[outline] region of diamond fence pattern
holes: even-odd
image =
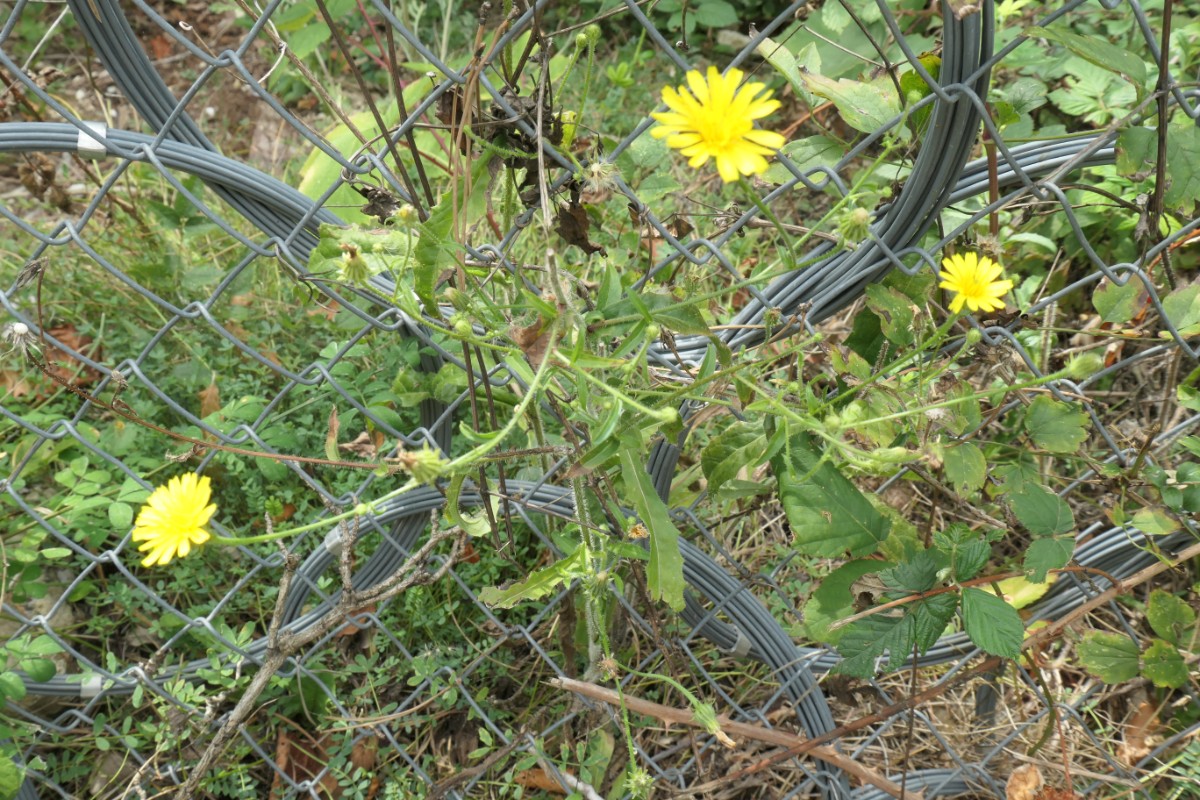
[[[386,441],[449,452],[478,390],[519,394],[526,378],[504,363],[471,362],[403,309],[387,272],[358,289],[308,269],[320,226],[354,215],[346,194],[379,209],[433,205],[431,182],[410,154],[417,131],[445,127],[464,98],[478,96],[515,150],[535,150],[533,189],[509,225],[472,228],[467,264],[508,273],[538,295],[544,288],[520,260],[520,244],[551,212],[546,199],[649,138],[650,118],[582,162],[549,142],[556,110],[549,99],[506,89],[507,54],[552,33],[547,20],[574,17],[549,2],[478,9],[479,44],[467,64],[451,65],[413,7],[373,1],[357,8],[379,59],[406,62],[407,85],[425,83],[411,108],[399,82],[370,90],[393,98],[354,118],[362,143],[348,148],[316,132],[284,91],[323,95],[331,89],[281,42],[331,13],[323,3],[229,7],[245,24],[209,42],[188,19],[203,7],[70,0],[65,4],[6,3],[0,34],[0,137],[4,182],[0,208],[11,233],[0,276],[9,365],[31,346],[62,379],[28,391],[73,392],[78,410],[65,417],[5,400],[2,477],[5,548],[65,548],[65,556],[21,584],[22,561],[8,560],[7,638],[47,636],[61,649],[54,677],[26,676],[27,698],[8,711],[31,724],[22,797],[171,797],[268,653],[272,609],[283,632],[315,632],[339,600],[342,568],[361,592],[386,582],[441,525],[444,492],[421,487],[375,508],[353,532],[313,533],[290,541],[292,585],[281,601],[275,592],[286,557],[268,546],[223,551],[236,562],[236,580],[182,587],[144,568],[119,507],[126,493],[153,486],[165,462],[146,463],[133,442],[156,434],[122,418],[122,411],[176,432],[199,432],[191,468],[237,487],[239,461],[205,445],[296,455],[321,452],[329,407],[352,410]],[[469,797],[538,796],[537,776],[581,797],[611,788],[625,763],[616,710],[603,703],[567,697],[551,680],[599,678],[573,643],[583,586],[560,592],[519,613],[494,611],[479,599],[480,587],[523,574],[513,556],[465,553],[449,544],[431,549],[419,568],[445,575],[322,630],[276,672],[294,688],[254,713],[204,785],[212,797]],[[1045,735],[1075,757],[1081,792],[1131,790],[1196,730],[1177,731],[1131,762],[1112,753],[1103,731],[1119,723],[1093,702],[1100,685],[1050,686],[1017,663],[963,677],[983,660],[963,633],[946,635],[923,659],[919,686],[905,672],[849,692],[819,678],[837,662],[832,650],[798,646],[789,632],[800,618],[789,587],[804,574],[794,559],[734,552],[700,501],[673,511],[681,530],[689,602],[678,627],[634,593],[611,591],[612,630],[638,657],[637,669],[669,674],[736,720],[819,737],[913,793],[1001,796],[1018,757]],[[1106,263],[1091,246],[1069,193],[1081,170],[1113,162],[1115,131],[1009,143],[987,113],[990,70],[1031,41],[997,34],[994,4],[941,3],[941,72],[932,79],[890,3],[876,7],[902,57],[931,85],[929,126],[897,196],[874,211],[866,235],[851,249],[823,239],[800,259],[808,265],[746,292],[746,302],[715,335],[736,351],[816,326],[846,308],[891,270],[936,270],[938,249],[1000,207],[1063,214],[1095,269],[1035,301],[1018,320],[974,324],[988,349],[1042,376],[1038,328],[1052,328],[1055,305],[1100,283],[1140,281],[1171,338],[1125,348],[1095,376],[1049,384],[1055,396],[1083,401],[1110,462],[1124,467],[1193,430],[1197,417],[1168,418],[1152,441],[1140,442],[1111,413],[1099,388],[1108,377],[1137,381],[1144,366],[1170,360],[1191,371],[1198,353],[1164,314],[1152,269],[1196,236],[1200,221],[1191,221],[1129,263]],[[889,793],[835,762],[792,756],[734,782],[720,780],[770,752],[756,742],[732,757],[715,737],[643,718],[633,755],[664,796],[875,798]],[[538,473],[490,470],[465,488],[464,508],[500,498],[523,557],[558,552],[545,520],[577,517],[565,457]],[[612,186],[662,246],[633,287],[636,292],[681,263],[742,276],[728,255],[731,241],[763,218],[758,209],[727,209],[724,229],[708,237],[676,227],[618,175]],[[328,181],[305,194],[284,182],[262,143],[209,139],[232,123],[206,113],[232,92],[274,120],[271,137],[302,155],[319,150]],[[1196,541],[1192,529],[1161,538],[1098,523],[1080,532],[1075,562],[1123,579]],[[155,247],[187,265],[188,236],[224,241],[222,262],[203,275],[151,274],[134,256],[146,243],[111,240],[104,223],[115,213],[141,220],[148,241],[168,216],[186,233]],[[386,491],[394,477],[321,472],[290,458],[265,467],[274,486],[317,495],[331,515]],[[224,406],[218,421],[173,379],[215,356],[269,377],[270,395]],[[897,116],[831,166],[781,161],[788,179],[760,190],[769,208],[797,192],[848,194],[845,166],[876,149],[903,119]],[[370,383],[402,363],[451,387],[434,398],[387,409],[365,403]],[[686,70],[695,55],[642,3],[608,4],[661,57]],[[1032,620],[1060,618],[1110,588],[1106,579],[1065,577],[1034,607]],[[654,366],[682,381],[714,345],[708,336],[680,336],[649,351]],[[47,88],[56,77],[41,56],[59,36],[87,42],[62,70],[87,72],[92,85],[72,99]],[[755,68],[759,44],[800,24],[806,4],[794,2],[739,43],[728,65]],[[656,489],[666,499],[687,441],[659,441],[645,459]],[[1159,36],[1140,2],[1103,2],[1104,8],[1137,18],[1139,54],[1159,61]],[[837,727],[905,698],[915,689],[931,691],[929,702],[853,731]],[[248,286],[274,280],[293,288],[294,305],[250,306]],[[71,462],[55,480],[81,501],[64,508],[34,476],[53,458]],[[334,313],[342,341],[305,335],[304,314]],[[93,298],[72,290],[82,273],[107,272],[113,295]],[[1168,100],[1196,120],[1196,92],[1180,79]],[[1094,6],[1075,0],[1036,20],[1042,26]],[[103,125],[79,110],[96,93],[113,116]],[[229,627],[226,610],[258,611],[253,630]],[[1099,611],[1141,642],[1121,608],[1112,602]],[[970,160],[982,125],[996,161]],[[333,24],[328,58],[356,43]],[[147,183],[174,191],[178,204],[156,207]],[[87,615],[107,617],[106,634],[80,636]],[[278,318],[271,337],[249,332],[247,319]],[[457,624],[462,639],[443,641],[434,620]],[[123,329],[119,350],[102,335],[106,325]],[[919,246],[930,229],[940,231],[939,247]],[[188,447],[162,436],[164,452]],[[1178,702],[1200,705],[1187,688]],[[631,695],[645,688],[626,675]]]

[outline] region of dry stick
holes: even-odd
[[[1162,239],[1161,221],[1164,211],[1164,202],[1167,177],[1167,141],[1168,91],[1170,87],[1168,72],[1172,23],[1173,0],[1164,0],[1163,15],[1156,95],[1158,124],[1157,135],[1157,156],[1155,172],[1155,186],[1147,216],[1149,225],[1148,245]],[[1176,288],[1176,279],[1171,268],[1168,248],[1162,251],[1162,261],[1166,278],[1171,289]]]
[[[354,590],[350,581],[349,566],[352,532],[349,526],[342,524],[342,556],[339,564],[343,584],[342,593],[334,607],[310,627],[299,631],[281,630],[285,598],[299,561],[294,553],[286,556],[275,609],[267,634],[268,646],[260,667],[243,694],[190,772],[188,779],[176,795],[176,800],[192,800],[203,778],[240,730],[253,711],[257,699],[281,666],[298,651],[318,640],[344,623],[347,618],[371,603],[382,602],[415,585],[433,582],[445,575],[455,561],[462,541],[458,531],[434,532],[423,546],[409,557],[401,567],[381,584],[360,592]],[[450,538],[457,539],[454,548],[444,563],[434,573],[418,569],[438,544]]]
[[[820,746],[789,732],[733,721],[722,715],[717,718],[722,731],[730,735],[791,748],[804,747],[806,752],[819,759],[839,768],[894,797],[901,797],[901,787],[834,749]],[[663,705],[624,693],[623,702],[629,711],[654,717],[666,722],[696,728],[704,728],[691,711]],[[550,685],[617,707],[622,704],[622,696],[614,690],[591,683],[565,678],[557,678],[549,681]],[[695,795],[697,790],[688,789],[688,793]]]
[[[703,794],[767,768],[783,760],[807,753],[809,749],[842,737],[846,734],[884,721],[895,715],[941,695],[961,683],[992,671],[1002,663],[1003,659],[994,656],[988,658],[977,666],[931,688],[839,727],[822,735],[778,752],[747,768],[692,789],[695,794]],[[1045,641],[1061,634],[1064,629],[1096,608],[1109,602],[1117,596],[1182,563],[1200,555],[1200,542],[1181,551],[1172,562],[1159,561],[1123,581],[1115,583],[1107,590],[1070,612],[1028,636],[1020,647],[1022,651],[1042,645]]]

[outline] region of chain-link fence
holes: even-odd
[[[265,545],[223,550],[210,570],[145,570],[129,532],[137,503],[193,442],[191,469],[214,477],[222,507],[268,508],[268,521],[235,520],[259,531],[340,513],[390,488],[395,476],[319,468],[297,456],[451,452],[460,431],[478,428],[477,395],[520,395],[529,377],[515,365],[449,346],[432,319],[413,318],[386,271],[357,286],[311,268],[320,227],[435,203],[415,138],[439,131],[456,148],[464,135],[454,114],[473,97],[512,150],[535,150],[517,213],[472,219],[464,268],[499,273],[537,297],[548,287],[519,255],[581,179],[644,153],[651,117],[580,155],[549,129],[564,122],[551,101],[505,84],[522,67],[551,74],[545,41],[570,42],[586,23],[642,40],[659,64],[689,69],[698,50],[687,13],[631,2],[562,9],[549,2],[427,12],[405,3],[123,4],[101,0],[47,3],[8,3],[0,32],[0,119],[6,344],[3,458],[6,635],[12,658],[50,641],[55,675],[24,674],[24,700],[9,702],[28,775],[21,797],[167,796],[183,782],[270,648],[266,628],[277,602],[283,631],[312,631],[338,603],[342,567],[360,592],[385,583],[442,522],[445,487],[420,487],[371,509],[345,554],[341,527],[288,540],[299,559],[287,597],[276,597],[284,556]],[[928,669],[854,686],[817,679],[838,662],[834,650],[797,645],[797,587],[808,579],[776,523],[763,524],[753,540],[732,542],[699,495],[672,513],[680,529],[688,600],[679,625],[630,588],[612,588],[607,626],[637,671],[622,678],[630,697],[648,692],[638,673],[667,674],[735,720],[832,740],[847,759],[779,758],[766,769],[748,769],[783,739],[725,748],[715,736],[640,713],[633,756],[663,794],[715,797],[882,797],[894,791],[1001,796],[1015,767],[1071,755],[1079,794],[1136,792],[1190,752],[1196,777],[1195,725],[1160,732],[1121,754],[1111,745],[1126,721],[1099,684],[1068,664],[976,669],[981,655],[964,633],[947,633],[919,662]],[[553,679],[597,680],[594,653],[580,652],[578,587],[559,588],[526,608],[500,612],[479,600],[482,587],[513,579],[563,549],[548,521],[578,519],[570,462],[551,447],[538,468],[490,466],[464,485],[460,506],[498,510],[508,543],[429,558],[449,571],[438,581],[362,609],[296,651],[203,784],[210,797],[385,797],[624,796],[621,709],[568,695]],[[1115,160],[1118,117],[1103,131],[1026,142],[999,127],[989,87],[994,67],[1040,45],[1010,24],[998,30],[994,4],[942,3],[920,45],[913,23],[925,10],[882,1],[866,10],[846,4],[847,31],[883,31],[883,52],[896,52],[930,89],[917,103],[827,162],[779,157],[779,181],[757,184],[763,208],[787,209],[797,195],[838,199],[853,192],[847,175],[925,108],[917,154],[851,246],[831,235],[771,282],[747,281],[737,313],[707,334],[663,338],[646,355],[664,381],[685,382],[717,346],[738,352],[821,326],[893,270],[928,274],[939,249],[1000,209],[1058,215],[1092,269],[1052,283],[1015,318],[972,322],[985,350],[1042,378],[1056,309],[1105,282],[1144,285],[1146,314],[1162,318],[1163,338],[1121,340],[1095,375],[1047,384],[1056,398],[1081,402],[1103,452],[1061,492],[1067,498],[1187,436],[1198,419],[1162,397],[1165,371],[1191,372],[1197,352],[1161,302],[1161,275],[1200,229],[1193,219],[1117,264],[1093,249],[1097,214],[1075,197],[1081,174]],[[765,217],[761,209],[721,208],[717,226],[682,226],[658,210],[661,191],[607,172],[603,189],[626,202],[650,254],[629,284],[636,293],[683,266],[744,277],[730,252]],[[1076,566],[1033,606],[1028,622],[1059,619],[1197,540],[1192,529],[1152,537],[1093,513],[1077,535]],[[757,27],[713,44],[731,66],[761,71],[763,46],[821,26],[798,2],[782,10],[755,4]],[[1126,48],[1160,64],[1162,4],[1072,2],[1028,24],[1066,23],[1085,12],[1135,21]],[[659,438],[644,461],[660,497],[670,497],[688,441]],[[304,110],[342,108],[347,85],[382,101],[318,134]],[[1169,75],[1159,80],[1176,117],[1198,118],[1194,89]],[[380,64],[371,81],[334,86],[329,63]],[[927,701],[850,731],[838,728],[920,691]],[[445,47],[454,25],[468,29],[476,45],[454,60]],[[1144,635],[1112,599],[1099,612],[1141,642]],[[304,193],[272,176],[307,157]],[[406,393],[397,365],[436,385],[435,391]],[[1154,98],[1139,96],[1120,117],[1153,119]],[[1169,698],[1200,715],[1194,680]],[[236,450],[293,456],[261,465]],[[936,78],[918,51],[941,47]],[[571,238],[569,244],[596,250],[585,225]],[[338,437],[329,410],[340,409],[350,435]],[[1152,214],[1145,197],[1117,207]],[[30,351],[47,365],[41,374],[20,357]],[[981,127],[990,157],[974,160]],[[219,254],[220,263],[195,263],[199,252]]]

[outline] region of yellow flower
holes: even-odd
[[[979,256],[975,251],[962,254],[957,254],[943,259],[943,270],[938,274],[943,280],[938,286],[956,293],[950,305],[951,312],[958,313],[966,305],[972,312],[980,310],[989,311],[1004,309],[1005,304],[1002,298],[1014,286],[1011,280],[996,280],[1002,275],[1002,267],[987,256]]]
[[[711,65],[705,77],[695,70],[686,73],[687,87],[663,87],[662,98],[670,111],[651,114],[660,124],[649,131],[656,138],[665,138],[667,145],[689,158],[689,165],[698,169],[712,157],[724,182],[733,182],[741,176],[761,173],[768,168],[766,157],[774,154],[786,141],[781,134],[753,128],[753,123],[775,111],[780,105],[762,83],[752,82],[739,87],[745,74],[733,67],[723,76]]]
[[[203,527],[217,510],[216,504],[209,504],[211,493],[209,476],[199,477],[192,472],[172,479],[166,485],[156,488],[140,511],[136,520],[132,536],[134,541],[143,542],[138,549],[149,553],[142,562],[142,566],[166,565],[172,558],[189,555],[192,545],[201,545],[211,537]]]

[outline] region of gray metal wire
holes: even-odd
[[[49,233],[0,201],[0,213],[32,242],[28,261],[61,248],[77,249],[172,319],[142,350],[117,360],[117,368],[183,421],[226,443],[272,451],[262,434],[291,391],[306,387],[325,389],[413,448],[426,441],[449,452],[459,404],[425,400],[412,430],[398,430],[360,405],[332,371],[366,335],[374,331],[421,344],[421,369],[433,375],[447,363],[463,367],[460,357],[443,349],[422,322],[392,306],[393,285],[387,275],[375,278],[369,291],[348,291],[306,269],[320,223],[339,224],[337,214],[239,160],[223,157],[188,112],[195,98],[222,72],[235,73],[296,134],[342,165],[344,182],[372,174],[405,201],[410,183],[394,173],[376,150],[348,159],[328,146],[266,90],[248,64],[248,52],[283,4],[278,0],[265,6],[239,47],[213,54],[193,43],[155,9],[138,0],[135,13],[183,47],[200,73],[180,99],[168,88],[128,23],[134,12],[110,0],[67,0],[74,20],[125,98],[155,134],[108,129],[99,132],[41,88],[8,47],[15,25],[33,6],[18,0],[0,30],[0,67],[63,122],[0,122],[0,153],[97,153],[92,145],[81,148],[81,132],[100,142],[105,157],[119,162],[79,216],[62,218]],[[1067,174],[1113,161],[1113,135],[1103,134],[1009,146],[984,112],[991,68],[1022,39],[993,54],[995,34],[991,1],[960,17],[943,3],[942,70],[928,101],[934,113],[912,169],[897,198],[875,210],[868,237],[851,250],[824,241],[798,259],[808,265],[759,289],[718,336],[737,351],[762,343],[764,314],[779,312],[792,329],[815,325],[857,300],[866,287],[897,267],[911,273],[936,264],[931,254],[990,211],[981,207],[932,247],[926,239],[946,209],[987,192],[990,168],[984,160],[967,163],[981,124],[998,146],[999,207],[1025,197],[1057,199],[1097,271],[1032,306],[1030,316],[1101,278],[1143,280],[1155,311],[1162,312],[1161,300],[1142,263],[1106,265],[1091,249],[1057,181]],[[245,251],[223,288],[256,262],[278,263],[357,316],[362,326],[332,357],[286,366],[266,357],[218,322],[209,299],[178,306],[138,283],[87,243],[97,210],[132,162],[146,163]],[[676,511],[698,541],[681,541],[689,593],[683,620],[729,656],[762,661],[808,735],[830,732],[838,723],[814,675],[837,663],[832,650],[800,647],[735,568],[695,508]],[[281,380],[283,387],[257,420],[228,432],[209,427],[158,385],[151,357],[169,326],[185,322],[204,325]],[[86,553],[22,491],[16,479],[42,448],[68,440],[85,447],[120,473],[146,485],[139,472],[91,443],[80,428],[90,409],[85,402],[76,416],[44,426],[0,405],[4,418],[40,439],[0,484],[11,504],[90,565],[73,578],[75,586],[102,566],[157,603],[184,626],[163,647],[202,631],[231,663],[253,664],[263,658],[264,639],[239,646],[215,627],[216,613],[196,618],[173,606],[129,566],[129,537],[102,553]],[[164,684],[173,678],[197,679],[210,662],[202,659],[150,673],[136,663],[114,670],[96,662],[52,626],[53,611],[33,616],[7,603],[4,610],[28,630],[48,632],[90,676],[26,682],[30,695],[79,701],[54,717],[29,714],[49,738],[95,722],[104,703],[142,689],[170,699]],[[441,492],[424,487],[394,500],[364,524],[363,540],[375,545],[353,574],[356,588],[372,587],[392,574],[428,528],[429,516],[445,504]],[[338,539],[297,541],[305,557],[285,606],[285,624],[297,631],[311,626],[337,598],[320,587],[335,564]],[[1137,531],[1096,525],[1080,532],[1076,560],[1123,579],[1154,560],[1146,537]],[[679,239],[627,184],[618,185],[671,249],[641,277],[638,289],[679,259],[701,266],[721,260],[730,240],[757,214],[749,211],[718,237]],[[953,758],[955,767],[909,771],[906,785],[931,797],[981,790],[1004,794],[988,766],[1000,753],[999,745],[988,754]],[[538,480],[508,480],[513,509],[546,548],[555,548],[538,523],[545,515],[572,518],[575,500],[551,472]],[[438,99],[467,78],[444,63],[381,2],[370,9],[433,68],[437,87],[388,138],[400,143]],[[456,571],[455,586],[501,634],[494,639],[529,646],[551,674],[566,674],[537,634],[539,623],[571,600],[566,592],[548,602],[532,623],[515,624],[488,610]],[[786,162],[793,178],[762,198],[768,204],[801,189],[848,192],[842,174],[888,132],[883,127],[864,139],[834,167],[806,170]],[[874,800],[876,789],[854,789],[838,769],[796,766],[803,774],[792,793]],[[1035,608],[1035,618],[1055,619],[1106,588],[1100,581],[1062,580]],[[652,347],[651,360],[678,373],[701,362],[712,343],[707,337],[680,337],[673,347]],[[661,497],[667,498],[686,439],[658,442],[647,457],[647,469]],[[686,789],[699,765],[672,752],[642,752],[638,754],[662,781]],[[499,241],[470,250],[472,258],[516,272],[507,255],[536,210],[531,208]],[[691,60],[630,0],[623,11],[643,28],[661,55],[685,69]],[[920,660],[922,664],[965,663],[977,653],[963,634],[946,636]],[[764,38],[777,34],[804,3],[796,2],[751,37],[730,63],[747,64]],[[982,329],[987,344],[1014,348],[1036,375],[1039,363],[1014,335],[1015,325]],[[1105,371],[1111,373],[1167,350],[1198,356],[1162,315],[1173,342],[1138,353]],[[234,592],[278,571],[279,560],[244,551],[248,572]],[[65,795],[54,774],[32,774],[21,797]],[[540,1],[514,17],[503,41],[514,41],[551,5]],[[26,297],[0,290],[0,304],[14,318],[36,329]],[[479,84],[493,102],[538,140],[484,70]],[[381,734],[425,784],[434,782],[386,724]],[[914,69],[923,70],[886,2],[878,9]],[[178,173],[198,177],[239,219],[190,192]],[[1119,464],[1128,456],[1104,420],[1093,411],[1092,422]],[[320,796],[317,780],[295,782],[273,765],[291,796]],[[377,480],[370,477],[351,495],[316,486],[326,500],[337,505],[369,493]],[[556,187],[570,181],[573,165],[547,145]],[[679,642],[711,689],[722,692],[688,638]],[[106,376],[111,368],[47,334],[49,341]],[[377,611],[368,618],[410,661],[413,656]],[[1158,44],[1140,4],[1129,2],[1151,54]],[[613,161],[650,128],[649,118],[604,156]],[[1153,542],[1169,554],[1196,539],[1188,531]],[[406,697],[400,708],[418,705],[433,686],[430,677]],[[246,741],[264,762],[273,764],[272,748],[247,734]],[[1172,96],[1183,112],[1197,118],[1191,95],[1178,89]],[[504,741],[486,706],[470,701],[473,711]],[[1194,417],[1158,437],[1166,443],[1195,427]],[[1060,19],[1084,4],[1073,0],[1041,22]],[[485,497],[473,487],[461,498],[464,506],[481,505]],[[616,596],[632,619],[654,629],[623,596]],[[483,778],[479,776],[449,794],[468,798]],[[1098,377],[1056,389],[1084,394]],[[488,379],[498,386],[520,379],[500,369]],[[466,688],[471,669],[441,675]],[[301,658],[285,674],[315,675]],[[539,733],[547,737],[578,718],[574,715]],[[1143,259],[1200,226],[1195,221]],[[537,737],[528,737],[520,749],[540,753]],[[1137,769],[1113,763],[1115,773],[1133,777]],[[163,779],[178,782],[182,775],[171,765]],[[330,697],[346,719],[353,712]],[[262,235],[248,237],[242,219]],[[294,464],[295,477],[314,485]]]

